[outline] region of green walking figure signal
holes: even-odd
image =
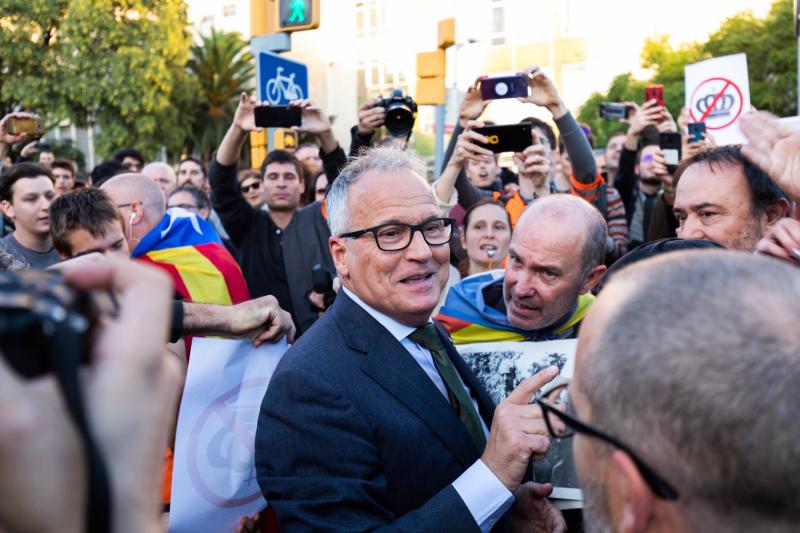
[[[278,31],[290,32],[314,29],[319,26],[319,0],[277,0],[276,5],[277,11]]]
[[[292,0],[289,6],[292,12],[288,20],[290,22],[297,23],[301,23],[305,22],[305,10],[306,4],[305,0]]]

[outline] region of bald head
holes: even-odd
[[[592,268],[603,263],[607,238],[607,224],[598,210],[586,201],[568,194],[555,194],[536,200],[525,210],[518,221],[512,236],[512,243],[526,240],[534,233],[544,230],[564,242],[573,243],[577,248],[577,243],[582,243],[582,272],[585,276]]]
[[[126,173],[115,176],[102,184],[101,189],[105,191],[120,210],[127,225],[129,246],[133,250],[137,242],[158,224],[164,217],[166,210],[166,200],[160,188],[151,180],[142,174],[132,173]]]
[[[800,405],[800,328],[800,271],[777,260],[724,251],[676,252],[630,266],[614,277],[588,313],[581,330],[574,384],[573,404],[577,415],[632,446],[641,457],[681,493],[677,506],[690,530],[704,530],[703,524],[717,523],[720,531],[792,530],[800,520],[800,476],[786,474],[800,462],[800,441],[797,437],[797,410]],[[591,455],[582,453],[584,441],[576,442],[576,456],[581,472],[604,471],[604,463],[581,468]],[[608,464],[608,448],[589,438],[588,445]],[[606,499],[615,488],[608,485]]]
[[[163,162],[151,162],[144,166],[141,173],[155,183],[161,190],[165,198],[168,198],[170,194],[177,184],[177,176],[171,165]]]

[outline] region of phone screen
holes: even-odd
[[[301,108],[294,106],[260,106],[255,108],[255,123],[257,127],[284,127],[297,126],[301,125]]]

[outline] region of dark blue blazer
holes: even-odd
[[[451,483],[481,456],[464,426],[446,399],[409,353],[388,331],[341,291],[331,309],[287,352],[273,376],[261,406],[255,444],[258,482],[266,499],[276,511],[283,531],[359,531],[381,529],[396,531],[478,531],[478,527]],[[480,413],[489,428],[495,404],[439,328],[439,332],[462,379],[478,402]]]

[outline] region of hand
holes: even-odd
[[[674,132],[678,131],[677,126],[671,114],[666,106],[660,108],[662,111],[662,118],[660,122],[656,126],[659,132]]]
[[[800,133],[794,132],[779,122],[775,116],[765,112],[759,112],[746,115],[740,121],[741,130],[749,142],[742,147],[742,154],[767,173],[774,182],[796,202],[800,202]]]
[[[318,310],[323,311],[326,309],[325,300],[325,294],[317,292],[312,290],[309,295],[309,299],[313,306]]]
[[[384,107],[377,105],[381,101],[379,96],[369,100],[360,106],[358,110],[358,132],[363,135],[371,135],[379,127],[383,125],[385,118],[386,111]]]
[[[566,524],[562,514],[547,498],[552,492],[553,488],[551,484],[539,484],[532,481],[519,486],[515,493],[515,500],[511,509],[510,518],[511,530],[515,531],[535,533],[562,533],[566,531]]]
[[[530,92],[529,96],[525,97],[519,97],[518,100],[525,103],[531,103],[545,107],[552,111],[553,108],[557,108],[564,105],[561,100],[553,83],[539,67],[534,66],[524,70],[522,74],[527,76]]]
[[[488,142],[486,137],[474,131],[474,128],[480,128],[485,125],[481,122],[472,120],[467,122],[465,130],[459,136],[453,154],[447,165],[460,169],[468,159],[475,161],[488,157],[494,157],[494,154],[488,149],[474,143],[484,143]]]
[[[290,102],[290,105],[300,107],[301,111],[301,117],[302,121],[300,126],[294,126],[292,129],[299,132],[306,132],[318,135],[324,134],[330,132],[332,128],[329,118],[325,112],[319,106],[315,105],[309,100],[298,100]]]
[[[703,133],[703,140],[696,142],[688,142],[695,137],[691,135],[684,136],[684,140],[681,161],[683,161],[697,154],[710,150],[716,146],[715,138],[711,134]]]
[[[628,132],[628,136],[638,136],[646,126],[651,125],[656,126],[661,119],[661,108],[655,100],[651,100],[640,107],[633,105],[636,110],[627,120],[629,125]]]
[[[514,195],[516,192],[520,190],[520,186],[516,183],[511,182],[513,183],[507,183],[504,187],[504,194],[506,197],[510,197]]]
[[[539,143],[538,137],[534,136],[532,145],[528,146],[522,153],[514,153],[513,158],[519,173],[520,179],[529,179],[533,181],[536,186],[541,186],[549,174],[550,170],[550,160],[547,153],[547,148]]]
[[[678,118],[678,125],[682,134],[687,132],[688,129],[688,125],[690,121],[690,115],[688,107],[684,106],[681,110],[680,114]]]
[[[668,169],[665,154],[660,148],[653,153],[653,171],[656,177],[660,179],[665,189],[672,190],[672,176]]]
[[[254,111],[257,106],[262,105],[268,105],[267,103],[259,104],[255,98],[248,96],[246,92],[241,92],[240,99],[234,115],[233,126],[244,132],[259,131],[262,129],[257,127],[256,128]]]
[[[33,114],[24,112],[17,112],[15,113],[11,113],[3,117],[0,121],[0,144],[13,144],[21,141],[28,137],[28,133],[23,133],[15,135],[10,134],[8,130],[8,124],[11,118],[37,118],[37,116]]]
[[[548,432],[541,409],[538,405],[530,405],[529,401],[539,389],[558,375],[558,367],[548,367],[520,383],[496,408],[487,444],[481,459],[499,480],[512,492],[516,490],[529,466],[530,460],[538,460],[545,456],[549,448]]]
[[[161,457],[170,420],[174,416],[181,378],[178,362],[164,354],[172,293],[170,279],[159,270],[129,261],[93,265],[65,273],[66,282],[80,290],[113,289],[119,292],[120,312],[117,318],[101,326],[92,349],[92,358],[82,390],[88,421],[109,470],[113,513],[113,532],[155,531],[159,523],[159,492]],[[52,375],[24,381],[0,359],[0,402],[4,413],[0,427],[0,524],[12,531],[81,531],[85,529],[86,468],[81,444],[65,406],[60,388]],[[46,476],[31,474],[31,465],[48,472]]]
[[[473,120],[477,120],[486,109],[490,102],[482,100],[480,92],[477,87],[478,79],[474,84],[469,87],[462,100],[459,113],[459,121],[465,129],[468,121]]]
[[[756,246],[756,254],[770,255],[790,262],[795,266],[800,267],[800,221],[790,218],[782,218],[769,228]]]
[[[268,295],[235,305],[222,307],[226,310],[226,330],[228,338],[253,339],[256,347],[266,342],[275,343],[286,334],[288,343],[293,342],[296,330],[290,314],[279,307],[278,300],[274,296]]]
[[[20,156],[25,157],[29,157],[33,154],[39,151],[38,146],[38,140],[35,140],[29,143],[24,146],[20,152]]]

